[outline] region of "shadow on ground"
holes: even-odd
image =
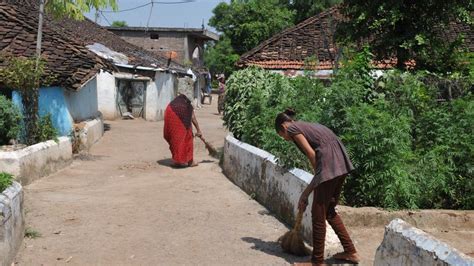
[[[309,256],[304,257],[300,257],[288,254],[284,252],[281,248],[279,243],[275,241],[265,241],[257,238],[251,237],[242,237],[244,238],[240,238],[245,242],[253,244],[252,249],[260,251],[270,255],[276,256],[284,259],[289,263],[291,264],[301,262],[307,262],[311,259],[310,258]]]
[[[182,166],[183,167],[177,166],[175,165],[173,160],[169,158],[167,159],[158,160],[157,163],[160,165],[168,167],[175,169],[183,169],[188,167]],[[199,162],[199,164],[204,163],[213,163],[216,161],[210,160],[203,160]]]
[[[281,248],[279,243],[275,241],[265,241],[257,238],[249,237],[243,237],[242,240],[248,243],[255,244],[251,248],[265,253],[270,255],[279,257],[284,259],[291,264],[305,262],[310,262],[310,256],[300,257],[289,254],[284,252]],[[341,260],[337,260],[333,258],[325,259],[325,264],[332,265],[357,265]]]

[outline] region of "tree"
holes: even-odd
[[[52,15],[56,18],[63,18],[65,17],[80,20],[84,19],[84,13],[89,12],[92,8],[98,10],[109,7],[110,6],[113,10],[117,10],[118,6],[116,0],[46,0],[46,11]]]
[[[22,97],[22,102],[24,115],[23,118],[25,129],[26,139],[25,137],[26,144],[31,145],[37,143],[39,139],[38,108],[38,99],[39,93],[38,88],[42,85],[48,85],[54,77],[44,77],[45,65],[44,60],[36,60],[36,58],[21,58],[9,57],[7,58],[1,58],[5,67],[0,68],[0,79],[5,86],[9,88],[14,88],[18,89]]]
[[[295,18],[294,22],[296,24],[302,21],[323,11],[326,9],[331,7],[342,2],[342,0],[281,0],[280,2],[284,5],[288,7],[288,9],[295,12]]]
[[[416,68],[439,72],[448,72],[457,69],[459,45],[462,41],[462,36],[453,40],[443,38],[441,33],[447,30],[450,22],[457,21],[472,24],[473,1],[469,0],[454,0],[450,1],[440,0],[425,1],[403,0],[376,0],[372,1],[354,0],[345,0],[341,12],[348,19],[338,26],[338,39],[346,43],[360,42],[360,40],[369,40],[372,51],[378,59],[397,58],[397,68],[405,69],[408,60],[415,60]]]
[[[293,12],[289,10],[277,0],[233,0],[228,3],[223,2],[217,5],[213,11],[214,16],[210,18],[209,25],[212,26],[222,33],[221,40],[214,44],[210,44],[205,51],[205,59],[206,65],[213,73],[224,73],[229,76],[235,69],[235,64],[241,55],[253,48],[268,38],[293,24]]]
[[[111,26],[114,27],[127,27],[128,25],[126,21],[113,21]]]
[[[273,35],[288,27],[293,25],[293,12],[289,10],[284,6],[279,3],[279,0],[232,0],[229,4],[224,2],[217,5],[213,11],[214,15],[209,19],[209,25],[214,27],[219,31],[224,33],[229,39],[236,53],[240,55],[248,51]]]
[[[216,43],[210,43],[206,46],[204,58],[205,62],[205,65],[209,68],[210,72],[215,74],[220,73],[224,73],[228,77],[235,69],[235,64],[238,60],[240,56],[236,54],[231,45],[230,39],[225,36],[221,36],[220,41]]]

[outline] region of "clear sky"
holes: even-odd
[[[209,28],[207,24],[209,19],[212,15],[213,8],[220,2],[229,2],[229,0],[195,0],[194,2],[179,4],[153,4],[152,13],[149,22],[149,27],[189,27],[200,28],[204,20],[205,27]],[[116,13],[103,12],[99,17],[98,23],[102,25],[107,26],[115,20],[121,20],[126,21],[129,26],[147,26],[149,16],[152,5],[148,5],[137,9]],[[119,11],[133,8],[144,5],[152,1],[157,2],[183,2],[183,0],[117,0]],[[85,15],[94,21],[95,14],[95,10]]]

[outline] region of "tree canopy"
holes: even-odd
[[[295,24],[296,24],[302,21],[323,11],[326,9],[342,2],[342,0],[280,0],[280,3],[286,6],[289,10],[294,11],[295,15],[295,19],[294,20]]]
[[[213,10],[214,16],[209,20],[209,25],[215,28],[229,38],[232,46],[237,54],[243,54],[256,46],[261,42],[267,39],[273,35],[288,27],[293,25],[293,12],[289,10],[284,6],[279,3],[279,0],[232,0],[229,4],[224,2],[217,5]]]
[[[211,73],[224,73],[227,77],[233,72],[235,68],[235,64],[238,60],[240,56],[236,54],[231,45],[230,39],[223,35],[218,43],[210,43],[208,47],[206,47],[204,58],[205,64],[209,69]]]
[[[103,8],[110,7],[114,10],[117,10],[117,0],[46,0],[46,11],[52,15],[57,18],[65,17],[72,18],[78,20],[82,20],[84,17],[83,12],[89,12],[93,8],[98,10]]]
[[[345,0],[342,10],[342,14],[349,19],[340,25],[338,31],[338,38],[344,42],[357,42],[361,40],[368,40],[372,50],[378,59],[395,57],[397,61],[397,67],[403,69],[406,62],[413,59],[416,63],[416,68],[440,72],[449,72],[456,68],[459,55],[459,45],[462,41],[462,35],[458,39],[450,40],[445,38],[439,33],[446,32],[450,22],[459,21],[472,25],[473,2],[469,0],[454,0],[448,1],[442,0],[420,1],[402,0],[376,0],[372,1],[354,0]]]

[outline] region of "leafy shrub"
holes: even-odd
[[[380,205],[391,208],[416,208],[417,187],[407,167],[409,158],[411,158],[410,139],[410,118],[401,116],[397,117],[386,111],[386,100],[382,100],[372,105],[366,103],[346,108],[346,124],[341,137],[347,148],[356,170],[348,179],[345,189],[345,196],[346,202],[360,206],[368,206]]]
[[[9,100],[4,96],[0,95],[0,145],[4,145],[8,143],[10,139],[17,139],[20,131],[20,123],[22,118],[19,109]]]
[[[12,184],[13,180],[13,176],[10,174],[4,172],[0,172],[0,193],[2,192]]]
[[[292,143],[284,141],[274,130],[274,117],[289,106],[295,109],[298,115],[297,119],[326,125],[340,137],[347,148],[356,170],[347,180],[344,189],[344,203],[355,206],[377,206],[397,209],[406,208],[451,208],[474,209],[474,135],[472,130],[474,123],[474,100],[470,92],[472,83],[457,80],[435,77],[428,73],[405,73],[398,71],[390,71],[376,81],[370,71],[371,54],[366,50],[346,61],[328,86],[324,86],[320,81],[306,77],[288,78],[255,68],[245,69],[234,73],[229,79],[224,117],[225,124],[235,137],[273,153],[278,159],[280,164],[288,168],[297,167],[312,171],[309,161]],[[446,87],[453,88],[453,83],[457,89],[446,101],[442,101]]]
[[[57,130],[52,123],[51,114],[47,114],[39,119],[38,124],[38,142],[41,142],[49,140],[53,140],[57,141],[58,134]]]

